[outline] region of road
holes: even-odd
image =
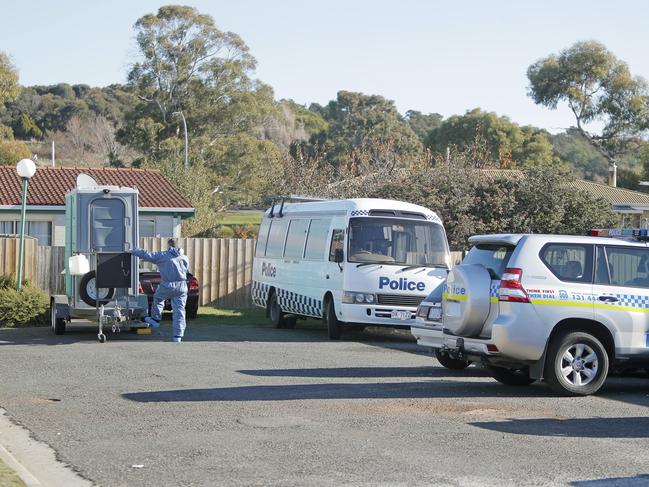
[[[328,341],[321,329],[278,330],[254,326],[190,326],[187,342],[175,345],[155,336],[122,335],[102,345],[97,343],[91,330],[54,338],[47,329],[0,330],[0,405],[10,417],[55,449],[58,457],[101,486],[316,485],[571,485],[580,486],[649,484],[649,378],[612,378],[598,396],[582,398],[557,398],[542,384],[510,389],[495,382],[474,366],[460,373],[444,370],[403,334],[357,333],[341,341]]]

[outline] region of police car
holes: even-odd
[[[649,366],[649,251],[647,230],[637,230],[596,230],[589,236],[502,234],[473,236],[469,240],[472,247],[462,263],[450,271],[440,296],[430,296],[419,309],[419,328],[428,331],[420,334],[418,343],[429,346],[433,343],[441,354],[459,362],[479,361],[483,363],[494,378],[504,384],[520,386],[543,380],[559,393],[565,395],[588,395],[598,391],[614,366]]]

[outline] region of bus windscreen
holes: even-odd
[[[374,263],[404,265],[439,266],[447,266],[449,252],[445,235],[441,225],[428,221],[412,220],[392,218],[351,218],[350,223],[348,261],[362,263]]]

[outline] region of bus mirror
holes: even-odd
[[[335,262],[339,264],[343,262],[344,262],[344,250],[342,249],[335,249],[334,259],[334,263]]]

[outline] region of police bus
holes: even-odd
[[[417,305],[446,278],[450,257],[446,234],[440,218],[427,208],[403,202],[379,199],[348,199],[293,203],[275,205],[265,212],[260,228],[253,267],[252,297],[254,304],[267,310],[267,315],[277,328],[293,328],[297,318],[317,318],[323,320],[331,339],[338,339],[344,327],[387,326],[408,328],[414,322]]]

